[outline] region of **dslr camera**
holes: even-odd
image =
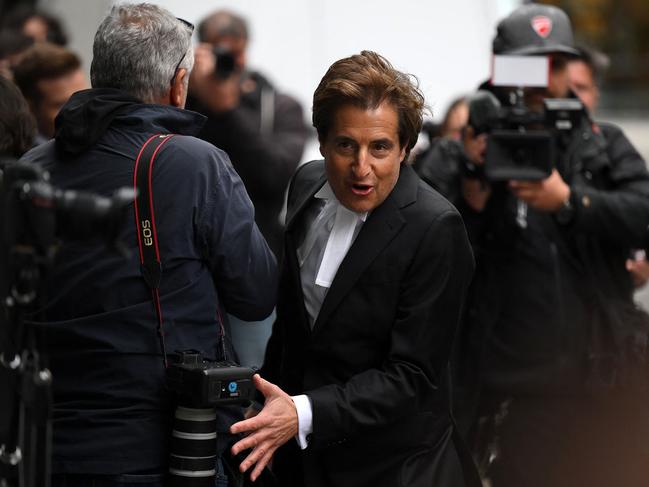
[[[222,46],[216,46],[211,49],[214,56],[216,64],[215,66],[214,75],[217,79],[224,80],[229,78],[236,70],[236,62],[233,53],[228,49]]]
[[[216,408],[222,406],[247,404],[252,400],[255,389],[251,378],[255,372],[252,368],[242,367],[230,362],[217,362],[206,360],[200,352],[195,350],[178,351],[172,356],[167,372],[167,387],[178,396],[177,406],[175,410],[171,438],[169,470],[169,485],[173,487],[177,486],[196,487],[213,487],[215,483],[217,446]]]
[[[524,103],[524,88],[538,88],[547,86],[550,59],[544,56],[495,56],[494,60],[492,86],[514,88],[509,97],[510,106],[503,106],[495,95],[487,91],[478,91],[469,101],[469,124],[474,130],[476,135],[487,133],[487,147],[485,160],[484,175],[489,181],[523,180],[533,181],[546,179],[551,174],[557,155],[557,147],[561,144],[565,144],[571,131],[579,125],[584,109],[583,104],[577,98],[555,99],[543,99],[543,110],[539,112],[530,110]]]

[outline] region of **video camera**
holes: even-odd
[[[167,370],[167,385],[170,390],[178,395],[178,405],[175,410],[171,440],[169,470],[169,486],[213,486],[215,481],[215,470],[217,450],[216,407],[239,404],[244,405],[251,401],[255,390],[252,380],[255,371],[250,368],[238,366],[230,362],[216,362],[205,360],[202,354],[195,350],[176,351]]]
[[[487,179],[492,181],[523,180],[533,181],[546,179],[552,172],[557,155],[557,147],[571,131],[579,125],[584,109],[583,104],[577,98],[557,99],[543,99],[543,111],[534,111],[525,105],[524,88],[542,88],[548,86],[549,58],[542,56],[494,56],[492,86],[515,88],[509,95],[510,106],[503,106],[495,95],[488,91],[479,91],[469,99],[469,125],[475,130],[475,135],[488,133],[484,173]]]

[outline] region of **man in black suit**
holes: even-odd
[[[232,432],[249,434],[233,446],[233,454],[252,449],[241,465],[242,472],[252,468],[253,480],[274,455],[273,468],[283,486],[436,486],[454,459],[450,448],[452,428],[446,389],[446,371],[463,301],[473,268],[473,258],[461,218],[452,205],[424,183],[404,161],[415,142],[422,123],[423,97],[409,76],[397,71],[377,53],[366,51],[333,63],[314,94],[313,118],[324,160],[307,163],[296,172],[289,191],[284,267],[276,319],[260,377],[255,375],[255,385],[265,397],[265,407],[255,416],[232,426]]]

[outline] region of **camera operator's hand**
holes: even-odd
[[[462,192],[464,199],[471,209],[477,212],[483,211],[488,201],[491,194],[491,186],[485,181],[477,179],[472,179],[464,178],[462,181]]]
[[[487,144],[487,134],[485,133],[476,136],[473,127],[467,126],[463,129],[462,140],[465,154],[471,162],[477,165],[483,165],[485,162],[485,156]]]
[[[649,280],[649,261],[647,261],[646,256],[640,256],[642,257],[631,259],[627,259],[626,264],[627,271],[629,271],[632,277],[635,288],[640,288],[646,285]]]
[[[525,202],[532,207],[539,210],[552,212],[560,209],[568,199],[570,195],[570,188],[564,181],[556,169],[554,169],[549,177],[541,181],[509,181],[509,187],[516,197]]]
[[[263,408],[256,416],[234,424],[230,429],[232,434],[249,433],[246,437],[236,443],[232,447],[232,452],[234,456],[242,451],[252,449],[240,466],[240,471],[245,472],[253,466],[255,466],[250,476],[253,481],[261,474],[264,468],[271,460],[276,449],[298,434],[298,419],[296,406],[290,396],[283,391],[277,386],[262,379],[257,373],[253,378],[255,386],[265,396],[265,403]]]
[[[197,98],[211,110],[217,113],[228,111],[236,108],[239,104],[241,94],[240,81],[240,74],[236,72],[226,79],[220,79],[214,76],[217,60],[214,55],[211,45],[203,43],[196,46],[195,51],[195,64],[190,76],[189,85],[189,90],[191,94]]]
[[[467,204],[475,211],[480,212],[484,209],[491,194],[491,188],[487,181],[481,179],[467,178],[463,178],[462,183],[462,191],[463,197]],[[473,127],[467,126],[463,129],[462,138],[463,146],[465,155],[469,161],[477,166],[483,166],[485,162],[485,156],[487,140],[487,134],[481,134],[476,136]]]

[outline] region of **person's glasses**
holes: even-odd
[[[177,72],[180,67],[181,63],[184,61],[186,54],[185,52],[177,64],[174,70],[173,75],[170,81],[171,86],[174,82],[176,77]],[[186,26],[189,29],[190,33],[190,38],[193,34],[193,32],[195,28],[194,24],[191,23],[181,18],[176,19]]]

